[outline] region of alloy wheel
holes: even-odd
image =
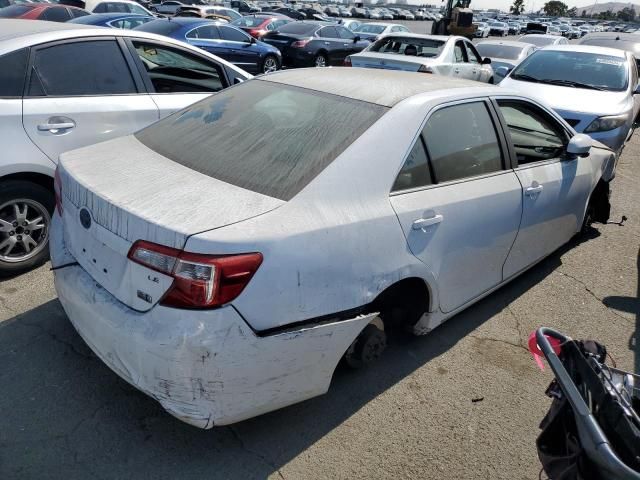
[[[317,55],[315,59],[315,66],[318,67],[326,67],[326,60],[324,56],[322,55]]]
[[[276,60],[272,57],[267,57],[264,62],[263,69],[263,73],[269,73],[274,72],[278,69],[278,65]]]
[[[49,227],[51,218],[46,208],[37,201],[29,199],[15,199],[0,205],[0,261],[11,263],[23,262],[37,255],[46,246],[49,235]]]

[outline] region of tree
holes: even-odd
[[[524,2],[525,4],[524,0],[514,0],[513,4],[510,8],[510,12],[515,15],[521,15],[524,11],[525,7]]]
[[[570,9],[569,9],[567,13],[570,17],[575,17],[577,14],[577,9],[578,8],[574,7]]]
[[[634,8],[630,7],[624,7],[623,9],[617,12],[617,18],[625,22],[629,22],[634,20],[636,16],[636,13]]]
[[[581,16],[582,18],[586,18],[587,17],[587,13],[586,10],[582,10]]]
[[[543,10],[546,15],[553,17],[558,17],[565,16],[568,10],[568,6],[561,1],[557,0],[551,0],[544,4]]]

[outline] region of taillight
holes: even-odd
[[[62,199],[62,185],[59,172],[59,166],[57,166],[55,171],[54,180],[54,184],[55,206],[57,211],[61,217],[63,212]]]
[[[134,262],[170,276],[174,279],[172,284],[160,303],[169,307],[204,309],[216,307],[230,302],[240,294],[249,282],[263,261],[262,253],[253,253],[226,255],[210,255],[191,253],[146,241],[139,240],[134,243],[127,257]]]
[[[291,45],[292,48],[302,48],[306,46],[312,39],[313,38],[307,38],[309,39],[300,40],[293,42]]]
[[[352,67],[352,62],[350,57],[349,56],[345,58],[343,62],[343,66],[348,67]]]
[[[253,29],[248,32],[252,37],[258,38],[262,36],[267,33],[267,31],[262,29]]]
[[[418,72],[425,73],[433,73],[433,71],[431,68],[424,65],[421,65],[418,70]]]

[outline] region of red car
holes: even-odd
[[[44,3],[29,3],[27,4],[14,4],[0,9],[0,18],[13,18],[24,19],[45,20],[57,22],[65,22],[73,18],[89,15],[91,13],[79,8],[65,5]]]
[[[293,20],[282,15],[272,14],[253,14],[251,15],[247,15],[232,22],[233,25],[243,30],[253,37],[259,39],[268,32],[274,31]]]

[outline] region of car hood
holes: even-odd
[[[628,98],[626,92],[610,92],[543,84],[514,80],[510,77],[506,77],[500,84],[501,87],[527,94],[557,110],[607,115],[623,113],[627,108]]]

